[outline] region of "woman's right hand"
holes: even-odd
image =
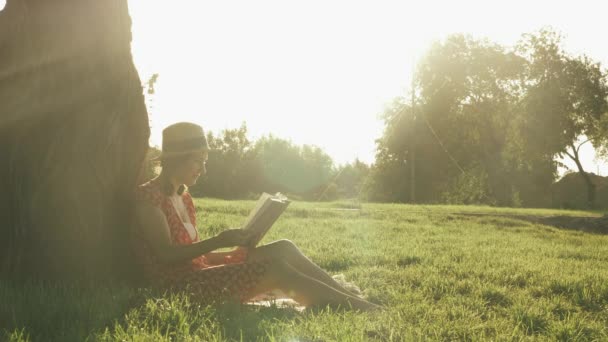
[[[246,246],[253,236],[251,232],[246,230],[240,229],[229,229],[219,233],[216,237],[222,247]]]

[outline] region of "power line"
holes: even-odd
[[[433,128],[430,124],[427,117],[423,114],[422,115],[423,117],[427,126],[437,141],[438,143],[451,160],[461,172],[461,173],[465,174],[466,173],[464,170],[444,145],[443,143]]]

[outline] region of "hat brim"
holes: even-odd
[[[210,152],[212,150],[209,148],[201,148],[193,150],[176,152],[165,152],[161,151],[161,153],[157,156],[148,160],[152,161],[160,161],[164,158],[167,158],[178,157],[191,154],[196,153]]]

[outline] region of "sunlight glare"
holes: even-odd
[[[522,34],[550,25],[565,34],[567,48],[573,53],[585,52],[598,61],[608,62],[608,48],[598,42],[603,41],[601,30],[593,29],[593,23],[602,21],[601,11],[587,10],[601,5],[588,0],[588,6],[572,6],[560,1],[484,1],[480,0],[448,1],[433,0],[412,2],[390,1],[359,2],[345,1],[310,1],[298,3],[275,1],[202,2],[185,0],[169,3],[158,0],[129,0],[133,24],[133,55],[143,83],[154,73],[160,74],[151,103],[152,145],[159,145],[161,128],[176,121],[194,121],[215,132],[227,128],[238,128],[245,120],[253,140],[267,133],[292,140],[295,144],[313,144],[323,148],[338,163],[350,162],[356,157],[369,163],[374,161],[375,140],[382,134],[383,124],[377,117],[393,98],[407,95],[413,66],[433,41],[454,33],[468,33],[478,38],[487,38],[504,45],[514,45]]]

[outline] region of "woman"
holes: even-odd
[[[206,172],[205,165],[208,154],[208,148],[203,129],[196,124],[182,122],[170,126],[163,130],[163,144],[160,158],[162,171],[158,177],[140,186],[137,191],[137,213],[138,225],[135,231],[136,251],[146,277],[156,286],[190,291],[199,300],[205,302],[234,299],[244,302],[257,295],[278,289],[304,306],[336,305],[365,310],[374,309],[379,306],[368,302],[349,292],[309,259],[290,241],[282,240],[251,249],[242,248],[251,236],[247,231],[240,229],[230,229],[206,240],[200,240],[196,228],[195,210],[191,196],[185,189],[195,184],[198,178]],[[214,252],[214,250],[228,247],[238,247],[234,252]]]

